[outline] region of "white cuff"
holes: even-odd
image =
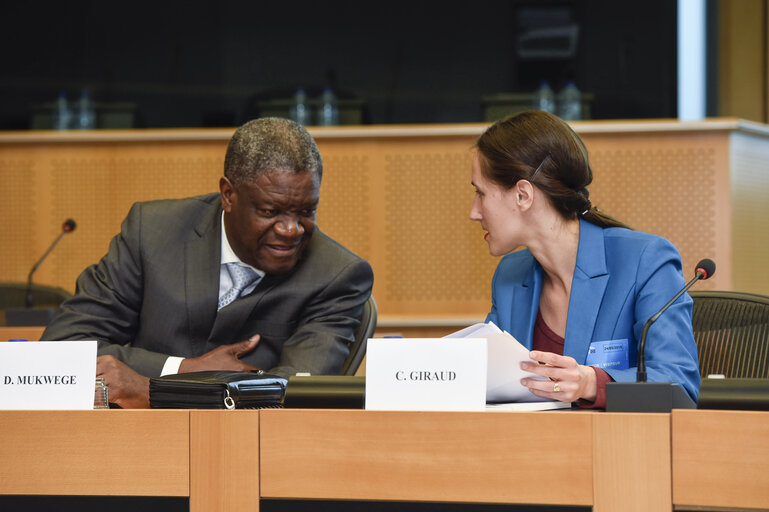
[[[173,374],[178,374],[181,363],[184,359],[183,357],[169,356],[166,361],[162,370],[160,376],[163,376]]]

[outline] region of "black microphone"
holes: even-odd
[[[34,302],[32,288],[32,278],[34,273],[64,235],[75,230],[76,224],[73,219],[67,219],[62,226],[62,231],[43,255],[35,264],[30,271],[28,275],[26,298],[26,308],[32,308]]]
[[[695,268],[695,277],[690,281],[666,304],[655,314],[649,318],[644,327],[638,349],[637,382],[646,382],[647,378],[645,364],[645,346],[647,333],[650,327],[672,304],[696,282],[701,279],[704,280],[710,278],[715,272],[715,263],[710,259],[707,258],[700,261]]]

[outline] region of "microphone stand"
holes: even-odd
[[[35,272],[61,239],[69,231],[63,230],[58,236],[43,255],[34,266],[33,266],[28,275],[26,294],[26,300],[25,302],[26,308],[32,308],[34,304],[34,300],[32,288],[32,279]]]
[[[641,338],[639,342],[638,353],[637,376],[637,382],[646,382],[647,378],[645,362],[645,348],[647,333],[650,327],[662,314],[695,283],[706,276],[705,272],[701,269],[697,269],[695,277],[667,303],[647,321],[642,332]]]
[[[38,261],[34,265],[30,271],[27,278],[24,308],[7,308],[5,312],[7,326],[46,326],[52,319],[56,309],[51,307],[45,308],[34,308],[33,275],[42,263],[48,256],[65,234],[70,233],[77,227],[75,221],[71,219],[67,219],[62,226],[62,230],[53,242]]]
[[[606,412],[670,412],[673,408],[684,409],[695,409],[697,405],[679,383],[659,382],[648,383],[645,361],[645,347],[648,331],[652,324],[696,282],[701,279],[708,279],[715,271],[715,264],[710,260],[704,259],[696,266],[694,278],[688,283],[656,313],[646,321],[638,347],[636,382],[607,382],[606,387]]]

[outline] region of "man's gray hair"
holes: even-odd
[[[225,156],[224,174],[234,186],[251,181],[266,172],[275,171],[310,172],[317,173],[319,182],[322,177],[322,160],[315,141],[303,126],[291,120],[280,118],[261,118],[247,122],[237,129],[230,141]]]

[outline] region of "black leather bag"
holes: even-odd
[[[287,383],[286,378],[260,372],[214,371],[201,371],[170,375],[150,379],[150,408],[194,409],[250,409],[282,407]]]

